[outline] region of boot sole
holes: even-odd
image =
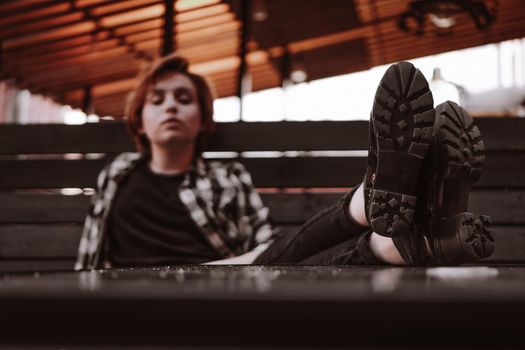
[[[384,236],[391,237],[403,234],[408,230],[414,217],[417,202],[416,187],[421,166],[434,134],[435,112],[433,108],[433,99],[427,82],[421,72],[408,62],[400,62],[390,67],[386,72],[379,85],[375,96],[371,120],[377,143],[377,159],[376,174],[371,195],[368,215],[372,229],[377,233]]]
[[[437,234],[440,239],[435,240],[437,254],[442,263],[447,264],[469,261],[477,261],[491,255],[494,250],[494,239],[490,231],[491,217],[483,215],[479,216],[468,212],[468,202],[471,185],[480,178],[485,159],[484,152],[485,147],[479,130],[472,118],[464,109],[453,102],[448,101],[436,107],[437,129],[436,139],[438,152],[437,157],[437,197],[434,202],[438,218],[442,218],[437,222]]]
[[[441,265],[454,265],[471,262],[476,262],[489,256],[494,252],[494,239],[490,230],[490,226],[492,222],[491,217],[484,215],[478,215],[467,212],[463,212],[454,216],[446,217],[439,220],[438,227],[440,239],[434,240],[434,250],[436,253],[436,257]]]

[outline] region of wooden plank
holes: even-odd
[[[491,216],[495,224],[525,224],[525,192],[521,191],[501,190],[475,190],[470,193],[469,211],[479,214],[487,215]],[[525,250],[525,245],[523,247]]]
[[[492,230],[495,240],[495,251],[491,257],[487,260],[491,262],[514,263],[521,262],[525,262],[525,226],[517,227],[507,226],[509,227],[494,226]]]
[[[219,125],[219,130],[214,141],[210,146],[212,150],[260,151],[303,150],[360,150],[368,148],[368,121],[355,121],[350,124],[346,122],[279,122],[273,123],[257,122],[235,123]]]
[[[94,187],[96,182],[97,175],[100,171],[107,160],[105,159],[99,159],[97,160],[32,160],[28,161],[12,160],[0,161],[0,167],[5,170],[2,175],[2,179],[0,185],[0,189],[21,188],[47,188]]]
[[[262,193],[261,196],[264,202],[270,209],[271,216],[274,222],[278,224],[298,224],[303,223],[323,209],[335,203],[342,197],[344,193]],[[480,214],[489,215],[491,216],[495,224],[518,224],[525,225],[525,191],[479,190],[471,191],[469,211]]]
[[[25,225],[0,226],[0,271],[5,263],[10,260],[15,261],[41,259],[72,259],[76,257],[81,230],[81,226],[61,226],[57,225],[49,226]],[[519,262],[525,262],[525,226],[493,226],[492,231],[495,238],[496,250],[486,262],[502,262],[506,263]],[[301,226],[288,224],[279,226],[280,233],[289,234],[297,231]]]
[[[522,320],[525,309],[523,298],[523,268],[497,268],[477,278],[471,274],[464,278],[435,278],[424,269],[343,268],[289,267],[262,268],[240,267],[200,267],[187,268],[124,271],[111,275],[106,272],[52,274],[35,278],[28,276],[14,276],[2,284],[0,344],[9,349],[53,349],[58,344],[67,344],[70,349],[159,349],[180,348],[208,350],[213,349],[349,349],[354,348],[393,349],[448,349],[522,349],[524,345]],[[202,327],[195,327],[204,317],[214,323],[202,336]],[[261,330],[270,326],[271,334],[261,336]],[[402,314],[403,321],[393,323]]]
[[[306,187],[350,187],[362,182],[367,157],[284,157],[282,158],[240,158],[239,161],[243,163],[252,174],[254,184],[258,187],[274,187],[283,188]],[[480,188],[494,187],[499,188],[520,188],[525,187],[525,176],[515,169],[525,169],[525,154],[514,154],[507,153],[494,156],[488,154],[482,177],[475,187]]]
[[[340,187],[361,182],[366,158],[313,158],[309,159],[301,158],[245,158],[241,160],[250,170],[257,187]],[[34,160],[28,161],[10,160],[0,161],[0,168],[3,169],[0,189],[23,188],[31,188],[94,187],[97,174],[105,163],[103,158],[98,160]]]
[[[218,123],[218,131],[210,146],[210,151],[270,151],[293,150],[368,150],[368,121],[326,121],[322,122],[250,122]],[[0,154],[56,153],[73,152],[92,152],[96,153],[129,151],[133,149],[132,143],[122,122],[105,122],[100,124],[70,125],[0,125]],[[480,118],[476,121],[482,133],[488,151],[525,151],[525,145],[525,118]]]
[[[0,225],[0,259],[11,258],[72,258],[76,257],[81,233],[82,227],[78,225]]]
[[[219,130],[209,149],[213,151],[241,151],[245,150],[256,151],[278,150],[341,149],[362,149],[367,142],[368,122],[355,122],[349,125],[345,122],[322,123],[298,122],[283,122],[281,123],[221,123],[217,126]],[[98,124],[87,124],[78,126],[62,125],[0,125],[0,154],[5,154],[83,152],[114,152],[131,151],[133,147],[123,123],[119,122],[110,122]],[[344,126],[350,127],[351,131],[340,133]],[[272,139],[259,137],[262,135],[272,135]],[[355,134],[354,138],[349,138],[347,134]]]
[[[239,158],[238,160],[247,166],[252,175],[254,184],[258,187],[294,188],[325,187],[349,187],[361,182],[366,164],[366,157],[282,157],[280,158]],[[89,160],[0,160],[0,166],[2,173],[0,184],[0,189],[27,188],[52,188],[75,187],[79,188],[94,187],[97,175],[106,161],[105,159]],[[482,177],[475,187],[482,188],[525,188],[525,175],[516,170],[525,168],[525,153],[505,153],[494,155],[488,155]]]
[[[503,263],[507,264],[518,263],[525,263],[525,226],[518,227],[510,226],[492,226],[492,232],[495,239],[495,250],[492,256],[480,262],[480,264]],[[290,234],[295,232],[302,226],[298,225],[283,225],[279,227],[282,234]]]
[[[65,259],[74,259],[76,256],[80,232],[80,227],[40,226],[0,226],[0,269],[7,260],[38,259],[50,258]],[[496,249],[493,256],[486,260],[488,262],[503,262],[507,263],[518,262],[525,262],[525,227],[503,226],[493,226],[492,231],[496,241]],[[280,231],[285,234],[292,233],[299,229],[301,225],[280,225]]]
[[[10,224],[22,223],[26,224],[49,223],[75,223],[82,224],[88,211],[90,196],[80,195],[69,196],[65,195],[41,194],[28,194],[0,193],[0,223],[5,224]]]
[[[496,187],[500,186],[506,188],[525,187],[525,174],[520,170],[525,169],[525,153],[509,153],[492,153],[486,155],[486,161],[483,170],[482,176],[476,186],[481,187]]]
[[[0,259],[0,272],[18,272],[41,271],[64,271],[73,270],[75,259],[69,258],[65,259]]]
[[[525,151],[525,139],[523,136],[525,132],[525,119],[521,118],[499,118],[475,118],[475,122],[481,132],[485,144],[486,150],[493,151]]]
[[[70,125],[53,124],[43,125],[36,124],[30,125],[22,125],[8,124],[0,126],[0,154],[27,154],[50,153],[81,153],[90,152],[94,153],[119,152],[134,149],[131,140],[127,135],[125,128],[122,122],[105,122],[100,124]]]
[[[83,224],[88,209],[90,197],[83,195],[68,196],[64,195],[0,193],[0,224],[76,223]],[[334,203],[343,196],[345,192],[333,193],[305,192],[307,193],[261,193],[264,204],[269,207],[273,221],[277,224],[301,223],[306,221],[318,212]],[[486,215],[490,215],[496,224],[525,224],[525,217],[523,208],[525,207],[525,191],[485,190],[474,190],[471,194],[469,211]]]

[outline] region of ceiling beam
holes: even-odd
[[[176,48],[176,43],[174,39],[175,34],[174,29],[174,19],[175,15],[174,10],[174,0],[164,0],[163,30],[162,37],[162,47],[161,56],[166,56],[173,52]]]
[[[131,44],[140,41],[135,38],[145,38],[152,39],[159,36],[160,30],[157,26],[161,24],[160,18],[152,27],[142,31],[137,31],[127,35],[121,34],[118,30],[114,30],[113,35],[108,31],[102,30],[95,36],[89,35],[72,39],[63,40],[60,46],[56,43],[54,45],[31,47],[27,48],[23,51],[9,52],[6,55],[6,60],[19,62],[26,60],[45,60],[45,57],[52,57],[53,54],[64,56],[69,52],[74,53],[82,53],[87,54],[94,50],[112,49],[106,44],[109,42],[115,42],[117,47],[116,38],[124,38],[127,43]],[[196,19],[186,23],[194,23],[191,30],[205,29],[224,22],[228,24],[231,14],[227,14],[228,18],[221,15],[205,18]],[[181,23],[176,26],[176,32],[191,32],[185,22]],[[184,45],[188,45],[187,41]]]

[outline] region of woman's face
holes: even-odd
[[[178,72],[169,72],[159,76],[157,80],[151,87],[147,94],[144,106],[142,112],[142,129],[151,143],[161,147],[184,143],[185,144],[194,144],[201,128],[201,115],[197,97],[197,92],[193,83],[188,76]]]

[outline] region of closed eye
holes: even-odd
[[[148,98],[149,102],[150,102],[157,105],[162,103],[164,98],[164,95],[162,91],[156,90],[149,94]]]
[[[184,104],[188,104],[193,102],[193,97],[191,93],[186,89],[178,89],[176,93],[176,99],[182,103]]]

